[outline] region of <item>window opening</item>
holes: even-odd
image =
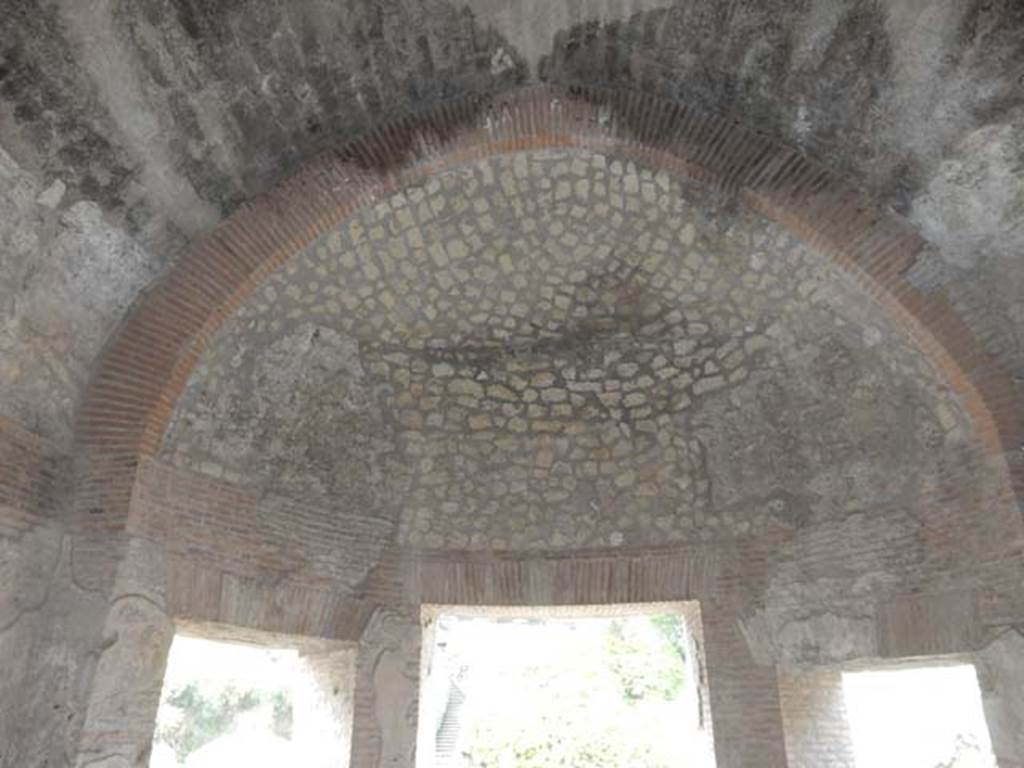
[[[843,690],[857,767],[862,768],[995,768],[995,764],[975,669],[971,664],[940,664],[934,665],[847,672],[843,673]]]
[[[224,641],[179,632],[172,642],[162,689],[149,768],[220,768],[231,765],[264,768],[298,765],[311,768],[343,768],[349,764],[354,673],[354,649],[336,644],[282,645]]]
[[[637,606],[609,606],[601,608],[479,609],[433,606],[425,609],[424,665],[418,757],[419,768],[539,768],[562,764],[582,768],[610,768],[628,765],[644,768],[709,768],[714,765],[698,609],[695,603]]]

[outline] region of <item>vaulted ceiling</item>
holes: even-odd
[[[356,733],[381,734],[413,710],[419,603],[581,603],[698,599],[706,609],[720,765],[783,765],[777,665],[1001,649],[1024,623],[1024,2],[1005,0],[0,0],[0,665],[0,694],[30,701],[30,717],[0,718],[0,753],[42,756],[32,764],[134,764],[148,754],[159,673],[174,620],[362,641],[403,685],[356,708],[375,720]],[[410,755],[406,721],[377,753]],[[1011,674],[988,694],[1018,702]],[[360,690],[378,685],[375,660]]]
[[[921,289],[945,291],[978,338],[1012,371],[1024,374],[1024,8],[1013,0],[920,3],[909,0],[828,2],[734,2],[430,0],[264,2],[259,0],[202,3],[192,0],[86,3],[4,0],[0,55],[0,206],[0,290],[4,308],[0,337],[3,415],[63,444],[70,441],[74,416],[102,345],[144,286],[172,265],[184,246],[325,148],[335,147],[387,121],[469,95],[494,95],[534,82],[628,90],[660,95],[731,120],[825,164],[909,222],[934,248],[916,262],[908,278]]]

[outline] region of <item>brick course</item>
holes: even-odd
[[[156,453],[176,402],[200,354],[222,322],[265,277],[311,239],[355,210],[410,182],[447,167],[492,154],[539,147],[583,147],[614,151],[695,178],[779,221],[837,261],[909,331],[963,401],[986,453],[997,455],[1018,445],[1024,428],[1019,387],[968,329],[942,291],[925,294],[905,280],[903,275],[928,246],[901,218],[880,211],[867,196],[791,148],[774,145],[733,121],[700,114],[685,106],[635,94],[535,87],[493,99],[476,98],[446,105],[424,116],[406,118],[354,141],[346,148],[323,155],[265,197],[240,209],[213,233],[188,248],[164,280],[138,303],[106,350],[78,419],[77,440],[87,459],[77,508],[95,510],[85,524],[91,527],[123,524],[137,457]]]
[[[1024,543],[1020,517],[1021,463],[1012,459],[1024,433],[1020,387],[973,334],[942,290],[926,292],[907,281],[906,273],[929,248],[900,218],[877,209],[866,195],[798,153],[725,120],[645,96],[536,87],[491,100],[467,100],[388,126],[318,159],[264,198],[245,206],[183,254],[164,280],[141,298],[105,351],[77,423],[76,563],[81,582],[98,589],[111,582],[128,534],[156,543],[166,555],[167,610],[174,616],[300,634],[357,639],[380,604],[408,610],[421,602],[534,605],[693,599],[702,600],[720,766],[786,765],[783,718],[796,717],[812,695],[790,679],[779,689],[771,653],[756,624],[761,596],[771,590],[780,607],[797,600],[808,573],[834,572],[858,611],[869,605],[867,646],[853,652],[879,655],[924,652],[983,644],[989,625],[1023,620],[1018,580]],[[542,147],[605,150],[702,181],[725,199],[735,199],[780,222],[830,257],[855,280],[881,311],[906,330],[956,394],[972,420],[977,450],[913,503],[922,534],[895,542],[882,535],[850,541],[841,524],[817,532],[807,541],[786,525],[730,544],[507,556],[464,552],[385,549],[385,527],[372,518],[353,517],[347,526],[325,525],[324,511],[289,499],[273,500],[274,510],[244,487],[164,467],[154,462],[169,420],[198,360],[219,329],[266,277],[304,246],[346,217],[411,182],[481,157]],[[49,507],[36,504],[41,476],[19,469],[21,447],[4,448],[0,491],[22,515],[47,516]],[[858,594],[855,564],[863,558],[881,560],[892,583]],[[353,568],[331,552],[357,551],[367,541],[382,558],[375,567]],[[356,703],[360,739],[374,741],[365,689]],[[879,520],[908,511],[895,508],[859,510],[866,519]],[[955,631],[965,617],[980,619],[979,633]],[[262,511],[285,514],[299,523],[283,525]],[[787,575],[772,574],[779,562],[793,564]],[[366,687],[369,672],[363,659],[360,677]]]

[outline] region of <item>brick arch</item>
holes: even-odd
[[[687,106],[641,94],[535,86],[500,95],[453,102],[422,115],[403,118],[318,157],[266,195],[240,208],[210,234],[191,245],[162,280],[140,297],[104,351],[79,414],[75,434],[81,464],[76,498],[77,520],[90,531],[117,532],[124,528],[139,459],[157,452],[176,403],[202,353],[224,322],[265,278],[309,242],[363,206],[441,170],[492,155],[541,148],[579,148],[625,155],[643,164],[691,177],[783,224],[846,271],[909,334],[961,398],[984,453],[995,456],[1018,446],[1024,433],[1024,401],[1011,376],[968,327],[943,290],[925,292],[915,287],[905,275],[930,247],[904,220],[879,208],[868,195],[795,150],[778,143],[735,120],[703,114]]]

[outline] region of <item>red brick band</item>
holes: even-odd
[[[1018,385],[969,328],[943,290],[923,293],[905,279],[906,272],[929,246],[904,220],[879,208],[867,195],[792,148],[782,146],[734,120],[703,114],[687,106],[635,93],[573,90],[539,85],[494,97],[480,97],[444,105],[424,115],[404,118],[318,157],[272,191],[239,209],[210,234],[188,247],[166,277],[138,300],[103,354],[78,419],[76,437],[82,458],[78,491],[79,521],[89,529],[118,530],[126,518],[139,457],[156,454],[172,412],[201,354],[223,323],[262,281],[308,243],[365,205],[437,171],[498,154],[549,147],[582,148],[627,156],[644,165],[683,174],[746,202],[755,210],[779,222],[834,260],[908,332],[960,397],[986,454],[999,454],[1018,446],[1024,433],[1024,399]]]

